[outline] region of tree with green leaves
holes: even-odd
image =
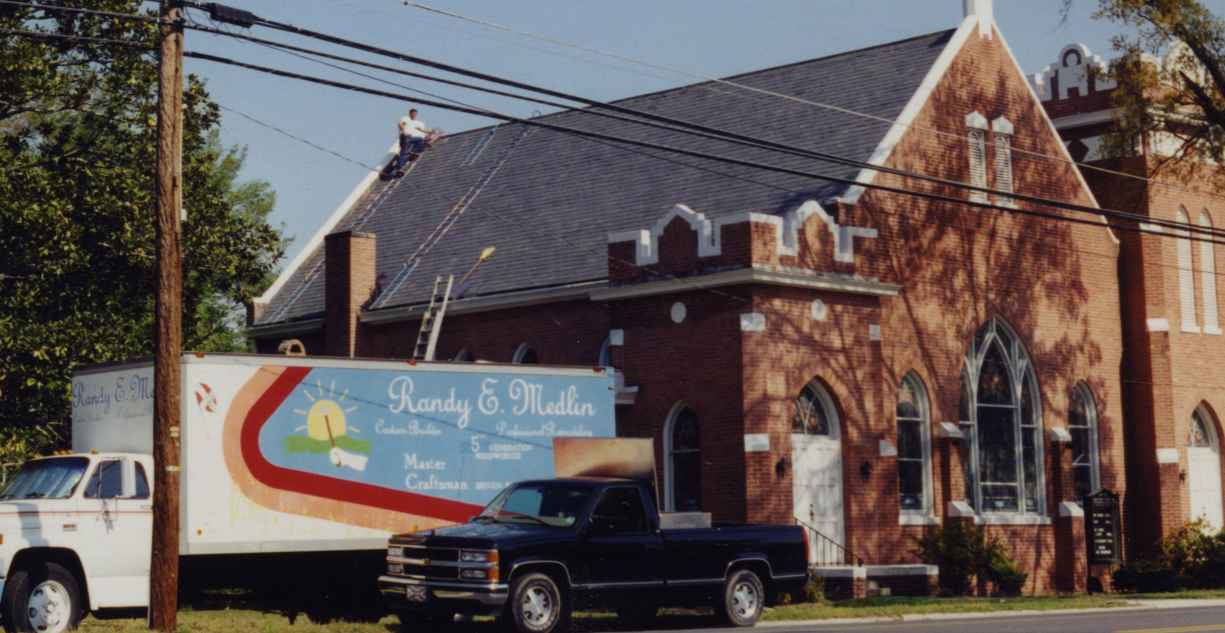
[[[152,355],[156,261],[154,236],[157,76],[155,23],[0,4],[0,29],[36,31],[63,36],[55,40],[0,34],[0,446],[28,438],[34,450],[49,437],[66,438],[72,371],[83,365]],[[246,348],[238,314],[243,304],[269,284],[286,245],[278,229],[268,224],[275,197],[268,183],[239,181],[246,150],[223,147],[219,139],[220,112],[198,77],[190,76],[185,86],[183,164],[184,328],[184,348],[206,351],[238,351]],[[59,0],[55,5],[151,16],[138,0]],[[81,38],[118,39],[142,45],[134,48]]]
[[[1116,156],[1133,155],[1139,143],[1170,139],[1176,143],[1163,143],[1169,154],[1159,166],[1184,176],[1204,176],[1207,164],[1221,164],[1225,156],[1225,21],[1197,0],[1100,0],[1095,17],[1110,20],[1133,32],[1113,38],[1114,47],[1123,54],[1112,66],[1112,73],[1119,85],[1113,98],[1119,111],[1115,133],[1108,138],[1107,153]],[[1066,7],[1076,0],[1065,0]]]

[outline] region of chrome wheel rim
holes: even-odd
[[[760,607],[760,599],[756,588],[751,582],[740,582],[734,586],[732,594],[732,611],[738,619],[747,620],[755,616]]]
[[[60,633],[67,630],[70,622],[72,610],[72,601],[67,589],[59,582],[52,580],[47,580],[35,586],[30,595],[27,606],[27,618],[32,629],[41,633]]]
[[[520,607],[522,617],[525,622],[534,629],[545,628],[551,620],[555,608],[554,601],[550,593],[542,586],[531,586],[524,592]]]

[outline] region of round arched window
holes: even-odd
[[[682,406],[674,412],[668,428],[668,451],[667,492],[666,504],[671,511],[683,512],[701,510],[701,462],[700,431],[697,413],[687,406]]]
[[[836,413],[827,391],[820,382],[813,380],[804,387],[795,402],[795,408],[792,424],[792,433],[799,434],[828,436],[835,432],[836,426],[833,422],[836,418]]]

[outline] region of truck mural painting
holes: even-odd
[[[473,363],[421,363],[314,357],[185,354],[182,358],[180,557],[182,581],[194,587],[277,588],[294,579],[293,597],[325,617],[374,613],[378,608],[377,577],[384,566],[390,534],[453,525],[474,516],[510,482],[553,475],[553,438],[615,437],[614,377],[604,369]],[[0,492],[0,618],[12,629],[57,631],[79,622],[87,611],[147,606],[152,510],[153,363],[149,362],[83,368],[73,379],[73,453],[29,461]],[[28,622],[30,597],[51,580],[67,588],[68,597],[55,612]]]
[[[226,418],[226,455],[229,472],[247,496],[269,508],[390,531],[410,520],[421,529],[464,521],[478,512],[508,483],[553,468],[552,437],[612,437],[614,394],[604,381],[552,375],[491,376],[486,372],[412,372],[293,367],[264,367],[238,392]],[[313,502],[298,495],[306,495],[327,501]],[[371,508],[395,513],[392,518]]]

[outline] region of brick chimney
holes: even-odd
[[[325,240],[325,355],[351,357],[355,354],[357,341],[358,319],[362,306],[370,297],[376,282],[376,238],[374,234],[348,231],[326,235]]]

